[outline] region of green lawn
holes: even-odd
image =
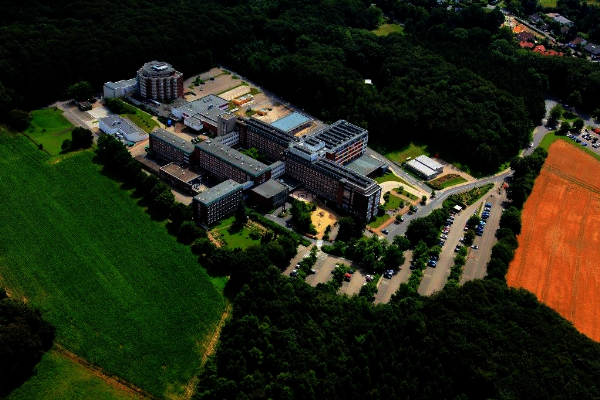
[[[140,397],[110,385],[95,375],[88,369],[54,351],[50,351],[43,356],[42,360],[37,366],[34,375],[20,387],[9,394],[6,400],[60,400],[83,399],[106,400],[139,399]]]
[[[420,155],[425,155],[429,156],[430,155],[427,149],[427,145],[419,146],[411,143],[409,146],[401,150],[389,152],[385,154],[384,153],[385,157],[399,164],[405,163],[408,157],[413,159]]]
[[[375,221],[371,222],[368,223],[369,226],[373,228],[377,228],[383,224],[385,222],[391,218],[390,215],[386,214],[382,215],[384,216],[380,216],[376,217]]]
[[[562,140],[570,144],[579,148],[592,156],[600,161],[600,155],[589,148],[588,147],[584,147],[565,136],[561,135],[556,135],[554,131],[547,133],[542,140],[538,146],[548,150],[550,146],[554,141],[558,140]]]
[[[413,186],[401,178],[397,176],[391,172],[389,172],[385,174],[385,175],[377,177],[374,179],[377,183],[381,183],[389,181],[393,181],[401,183],[403,185],[411,187]]]
[[[541,7],[554,8],[557,6],[557,0],[540,0]]]
[[[235,216],[230,217],[222,220],[210,230],[212,234],[220,236],[226,243],[228,247],[234,248],[238,247],[244,249],[251,245],[260,243],[260,239],[253,239],[249,237],[250,231],[246,226],[241,229],[233,227]]]
[[[386,210],[398,209],[400,206],[400,202],[403,201],[403,200],[396,196],[392,194],[390,194],[389,200],[385,205]],[[406,205],[407,201],[404,201],[405,205]]]
[[[160,397],[182,394],[185,386],[198,370],[205,343],[220,319],[225,306],[222,294],[213,284],[189,248],[176,242],[175,238],[168,234],[163,224],[153,221],[126,191],[99,172],[100,167],[91,162],[93,152],[87,151],[51,158],[22,136],[12,137],[0,132],[0,197],[4,201],[0,213],[0,273],[3,283],[18,298],[23,298],[46,311],[46,316],[57,328],[57,342],[92,363]]]
[[[32,119],[31,125],[24,133],[38,144],[42,144],[44,149],[51,154],[56,155],[60,154],[62,142],[66,139],[71,139],[71,131],[74,127],[67,119],[63,117],[63,111],[54,107],[38,110],[31,111]]]
[[[403,30],[405,29],[400,25],[396,24],[383,24],[379,26],[378,27],[378,28],[372,31],[374,33],[378,36],[386,36],[391,33],[395,33],[404,34]]]
[[[436,190],[439,190],[466,182],[467,182],[467,180],[461,176],[450,177],[452,178],[445,180],[446,177],[443,177],[437,178],[429,182],[427,182],[428,185]]]
[[[137,109],[135,114],[122,114],[121,117],[126,117],[134,123],[140,128],[147,133],[151,132],[155,129],[159,127],[158,122],[153,119],[151,115],[141,110]]]

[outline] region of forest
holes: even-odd
[[[432,151],[448,161],[459,163],[475,173],[494,173],[529,141],[531,129],[544,117],[544,97],[548,92],[565,99],[576,90],[580,92],[583,105],[593,110],[599,108],[600,72],[598,67],[582,60],[547,58],[517,48],[509,30],[500,27],[504,16],[497,10],[487,12],[478,4],[467,6],[459,13],[436,6],[434,2],[379,1],[376,7],[365,1],[229,1],[185,2],[175,7],[152,0],[139,0],[136,7],[124,7],[114,0],[63,2],[47,6],[37,2],[21,4],[13,0],[3,0],[0,26],[0,118],[8,118],[11,109],[29,109],[47,105],[59,98],[66,99],[69,86],[83,80],[90,81],[98,92],[105,81],[131,78],[145,61],[155,59],[169,61],[187,77],[205,70],[217,63],[230,67],[327,122],[343,118],[370,130],[370,146],[382,151],[399,149],[412,142],[427,144]],[[405,21],[405,33],[378,37],[369,31],[381,23],[383,12]],[[365,78],[372,79],[373,85],[364,84]],[[201,19],[202,29],[196,27]]]

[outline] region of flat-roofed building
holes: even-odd
[[[389,168],[388,164],[368,155],[363,155],[345,166],[347,168],[361,175],[370,177],[374,177],[379,176],[387,172]]]
[[[293,137],[287,134],[282,130],[255,118],[245,119],[238,123],[241,136],[241,141],[245,147],[250,148],[254,147],[261,153],[265,155],[268,159],[275,160],[281,160],[283,156],[283,152],[293,143],[299,139]]]
[[[199,194],[193,198],[193,210],[195,220],[200,222],[208,226],[218,222],[219,220],[235,211],[242,197],[243,186],[233,180],[229,179]]]
[[[280,183],[273,179],[272,179],[250,190],[250,199],[255,203],[265,210],[269,211],[285,202],[289,194],[288,187]]]
[[[169,163],[159,169],[158,175],[163,179],[172,185],[177,186],[188,191],[191,194],[197,194],[199,187],[199,183],[202,173],[198,173],[187,168],[180,166],[175,163]]]
[[[281,161],[278,161],[270,165],[271,169],[271,179],[275,179],[280,177],[281,175],[285,174],[285,163]]]
[[[183,74],[177,71],[169,64],[164,62],[153,61],[145,64],[138,70],[137,77],[137,86],[139,91],[139,95],[143,98],[156,100],[175,99],[179,97],[183,97]]]
[[[245,189],[263,183],[271,178],[271,168],[268,166],[225,145],[217,140],[208,139],[196,145],[198,154],[199,166],[207,170],[219,180],[232,179],[237,182],[244,185]]]
[[[197,160],[194,145],[188,141],[181,138],[170,132],[163,129],[159,128],[149,134],[149,148],[152,153],[162,158],[179,164],[183,163],[188,164],[193,163]]]
[[[148,135],[139,128],[132,122],[126,118],[123,118],[115,114],[99,119],[99,128],[103,133],[114,135],[120,134],[127,140],[131,142],[136,142],[144,140],[148,138]]]
[[[326,158],[340,164],[344,165],[363,155],[366,152],[368,140],[368,131],[344,120],[340,120],[310,136],[310,138],[316,139],[325,143],[326,151]]]
[[[297,112],[295,112],[271,123],[270,125],[284,132],[288,135],[294,136],[297,133],[309,127],[312,123],[312,119],[304,115]]]
[[[429,180],[433,179],[438,176],[440,172],[435,170],[424,164],[419,162],[415,159],[409,161],[404,164],[406,168],[415,173],[425,180]]]
[[[236,123],[235,116],[227,112],[228,106],[227,100],[215,95],[209,95],[172,109],[171,114],[175,119],[182,120],[186,126],[198,131],[204,128],[219,135],[223,135],[231,132],[235,129]]]
[[[376,182],[326,158],[314,157],[314,153],[307,149],[300,146],[294,146],[285,152],[286,174],[302,182],[308,190],[328,200],[333,201],[339,206],[363,218],[367,221],[376,215],[381,193],[381,188]]]
[[[136,77],[131,79],[118,81],[116,82],[108,82],[104,84],[103,89],[103,98],[119,98],[135,92],[137,87],[137,81]]]
[[[415,160],[425,165],[431,169],[438,172],[443,172],[443,165],[427,156],[423,155],[416,157],[416,159]]]

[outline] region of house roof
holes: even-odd
[[[191,155],[194,151],[194,145],[188,141],[183,139],[164,129],[159,128],[150,133],[150,137],[155,137],[160,140],[169,144],[186,153]]]
[[[271,126],[275,127],[285,132],[289,132],[311,120],[311,119],[299,113],[295,112],[291,114],[277,120],[271,123]]]
[[[600,54],[600,46],[596,45],[592,43],[588,43],[584,48],[585,50],[594,55],[596,55]]]
[[[271,179],[258,186],[250,190],[256,193],[262,197],[266,198],[270,198],[284,191],[288,190],[287,186],[280,183],[273,179]]]
[[[519,44],[521,48],[533,48],[535,45],[533,43],[529,42],[521,41]]]

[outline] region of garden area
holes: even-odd
[[[266,230],[263,226],[253,221],[249,220],[246,224],[241,226],[235,223],[235,216],[232,216],[223,220],[210,231],[210,235],[219,247],[225,247],[246,249],[248,247],[254,244],[260,244],[260,240],[263,234]]]
[[[461,176],[457,174],[448,174],[439,177],[430,181],[426,182],[427,185],[436,190],[441,190],[445,188],[457,185],[468,181]]]
[[[57,155],[61,153],[61,145],[65,139],[71,139],[71,132],[74,127],[67,119],[63,117],[63,111],[55,107],[51,107],[39,110],[35,110],[31,112],[32,120],[29,128],[23,133],[50,154]]]
[[[481,198],[488,192],[492,189],[494,185],[493,183],[489,183],[479,187],[477,187],[467,191],[451,195],[444,203],[449,202],[457,203],[463,205],[469,206],[473,204]]]
[[[412,187],[410,184],[390,171],[383,175],[378,177],[374,178],[375,181],[380,184],[384,182],[398,182],[402,184],[407,186]]]

